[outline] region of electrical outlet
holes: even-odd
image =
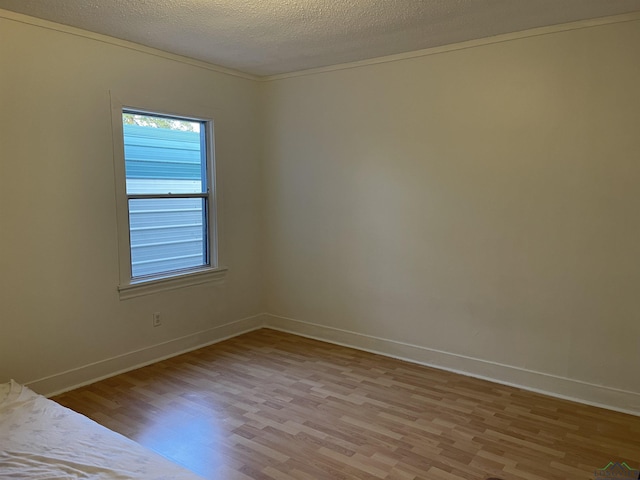
[[[160,312],[157,312],[153,313],[153,326],[156,327],[160,326],[162,325],[161,320]]]

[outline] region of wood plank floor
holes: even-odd
[[[211,479],[307,480],[312,479],[405,479],[478,480],[493,477],[518,480],[594,479],[594,470],[617,460],[638,469],[640,462],[640,418],[558,399],[271,330],[263,329],[60,395],[53,399]]]

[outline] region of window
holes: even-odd
[[[117,186],[120,265],[120,298],[209,281],[212,273],[218,273],[224,269],[217,268],[217,247],[213,152],[213,122],[207,119],[154,112],[114,104],[114,142],[117,152],[115,160]]]
[[[147,114],[126,110],[122,113],[126,185],[129,219],[131,262],[131,275],[133,279],[210,265],[208,242],[209,230],[208,219],[209,192],[207,178],[207,122]]]

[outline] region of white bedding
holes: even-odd
[[[202,479],[194,474],[119,434],[113,432],[89,419],[37,394],[11,380],[8,384],[0,384],[0,479],[96,479],[193,480]]]

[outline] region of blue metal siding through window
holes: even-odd
[[[196,132],[174,130],[133,125],[124,125],[124,138],[126,174],[127,179],[162,179],[185,180],[200,180],[201,174],[200,134]]]
[[[196,198],[129,199],[130,240],[132,267],[132,276],[137,277],[201,266],[206,263],[206,231],[204,219],[204,200]],[[183,184],[201,180],[202,166],[200,133],[124,124],[125,165],[127,182],[136,184],[136,190],[148,183],[152,191],[158,193],[179,192]]]

